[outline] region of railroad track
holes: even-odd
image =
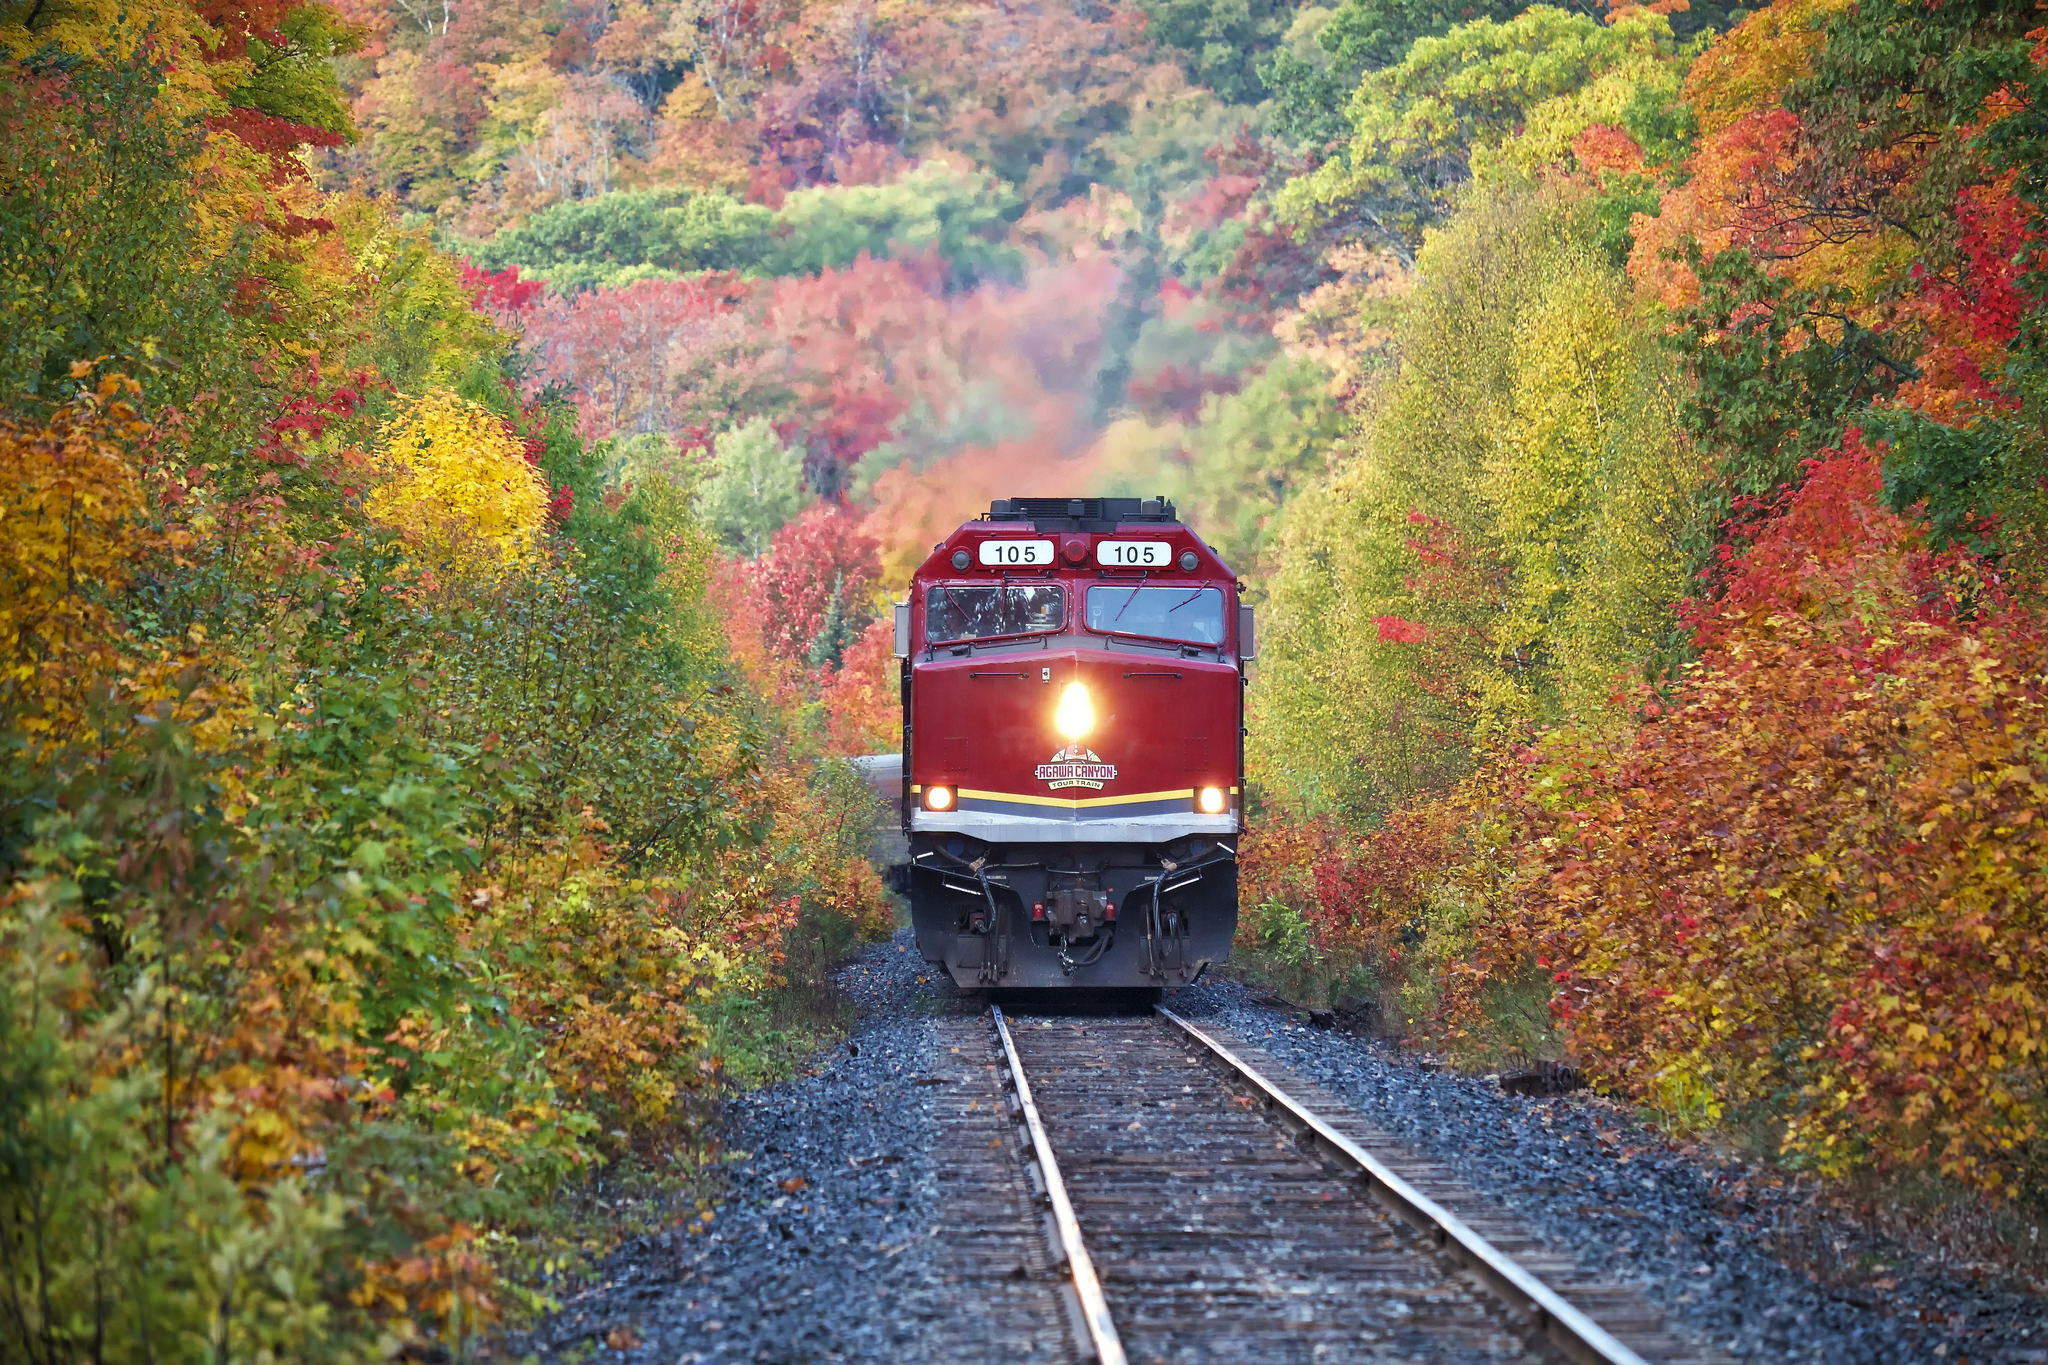
[[[1572,1361],[1616,1365],[1698,1358],[1678,1347],[1629,1291],[1600,1286],[1593,1294],[1614,1332],[1545,1281],[1526,1261],[1557,1271],[1502,1222],[1487,1236],[1409,1178],[1421,1165],[1369,1150],[1355,1121],[1327,1117],[1286,1091],[1230,1041],[1162,1007],[1151,1018],[1011,1019],[995,1007],[980,1022],[987,1059],[958,1046],[961,1080],[978,1071],[1005,1088],[998,1103],[963,1099],[957,1116],[976,1125],[957,1147],[972,1185],[959,1188],[956,1206],[972,1211],[974,1238],[963,1260],[988,1264],[970,1291],[1014,1326],[1012,1359],[1090,1358],[1109,1364],[1194,1361]],[[1038,1204],[1044,1235],[1002,1241],[997,1224],[1017,1225],[1017,1204]],[[1056,1283],[1067,1310],[1031,1314],[1029,1290]],[[1047,1340],[1063,1317],[1068,1339],[1053,1349]],[[1004,1160],[1017,1180],[1015,1195],[1003,1195]]]

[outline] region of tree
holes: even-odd
[[[1229,103],[1257,104],[1266,92],[1258,70],[1260,57],[1279,40],[1290,22],[1289,7],[1275,0],[1142,0],[1149,37],[1175,52],[1189,80],[1210,89]]]
[[[871,599],[880,576],[877,544],[842,507],[820,502],[775,532],[768,551],[752,569],[762,609],[762,635],[768,649],[785,660],[818,668],[836,668],[848,645],[864,631],[873,614]]]
[[[586,436],[597,439],[618,431],[676,431],[683,426],[685,394],[678,393],[678,382],[696,353],[694,344],[727,337],[736,290],[731,282],[714,275],[680,280],[640,279],[620,287],[587,290],[570,298],[550,297],[526,325],[536,353],[537,379],[563,383],[575,392]]]
[[[1416,41],[1400,64],[1366,74],[1349,106],[1350,139],[1329,162],[1284,186],[1278,201],[1284,217],[1303,222],[1329,222],[1356,228],[1411,259],[1424,229],[1445,215],[1454,191],[1490,164],[1527,172],[1562,155],[1579,132],[1593,122],[1617,121],[1638,86],[1648,83],[1676,84],[1678,52],[1665,18],[1640,10],[1609,24],[1540,4],[1504,23],[1483,19]]]
[[[434,389],[403,405],[381,431],[379,463],[387,479],[372,489],[365,507],[372,519],[398,530],[428,565],[492,573],[535,559],[550,492],[527,456],[525,444],[500,416],[445,389]]]
[[[1618,680],[1653,673],[1670,662],[1695,494],[1706,472],[1679,430],[1678,393],[1656,332],[1632,307],[1625,280],[1597,244],[1597,220],[1582,197],[1565,191],[1483,190],[1427,246],[1395,340],[1402,362],[1368,407],[1357,447],[1338,456],[1328,481],[1291,499],[1273,573],[1252,755],[1267,786],[1307,805],[1367,818],[1458,781],[1478,752],[1572,717],[1594,726],[1613,718]]]
[[[1013,194],[987,174],[933,159],[884,184],[824,186],[790,192],[774,219],[775,244],[760,255],[760,267],[774,274],[809,274],[851,266],[863,255],[880,260],[895,255],[911,258],[934,253],[947,263],[951,288],[970,288],[984,280],[1014,281],[1022,274],[1023,254],[1004,241],[1018,205]]]
[[[1260,75],[1277,100],[1277,128],[1304,146],[1320,148],[1342,137],[1348,127],[1343,107],[1366,73],[1400,64],[1416,39],[1443,34],[1455,25],[1479,20],[1506,21],[1522,8],[1510,0],[1345,0],[1334,9],[1309,4],[1296,12],[1284,41],[1261,66]]]
[[[1190,458],[1176,500],[1183,514],[1255,589],[1263,585],[1266,556],[1277,539],[1287,505],[1296,494],[1323,476],[1346,428],[1331,391],[1331,376],[1318,364],[1282,356],[1233,394],[1205,399],[1199,423],[1190,435]]]
[[[519,225],[472,245],[470,257],[486,270],[522,266],[529,277],[545,279],[561,294],[616,281],[606,278],[627,267],[646,266],[675,273],[744,269],[757,263],[765,248],[773,214],[762,206],[745,204],[723,193],[664,189],[617,191],[548,205]]]
[[[784,525],[796,516],[803,504],[801,456],[782,443],[766,419],[756,418],[719,434],[714,441],[710,470],[697,496],[698,515],[715,537],[732,549],[755,557],[763,553]]]

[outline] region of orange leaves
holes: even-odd
[[[1555,1005],[1574,1048],[1604,1083],[1697,1124],[1727,1111],[1762,1109],[1787,1123],[1786,1144],[1836,1171],[1861,1163],[1926,1163],[1990,1189],[2010,1188],[2048,1111],[2041,1033],[2048,996],[2048,846],[2035,815],[2048,793],[2048,622],[2013,610],[1970,630],[1933,611],[1915,577],[1917,535],[1880,506],[1869,456],[1851,451],[1819,467],[1734,581],[1730,608],[1703,628],[1707,654],[1675,706],[1619,745],[1557,739],[1522,773],[1519,814],[1528,869],[1509,937],[1536,944],[1560,972]]]
[[[1625,131],[1611,124],[1592,124],[1582,131],[1571,143],[1572,154],[1581,169],[1597,176],[1604,172],[1631,173],[1641,171],[1644,165],[1643,149]]]
[[[510,1009],[541,1036],[549,1076],[571,1102],[600,1113],[605,1127],[657,1134],[684,1121],[684,1092],[704,1085],[705,1076],[692,1065],[710,1036],[697,1008],[732,973],[729,964],[710,947],[706,926],[690,923],[686,905],[667,883],[626,878],[587,812],[582,827],[529,856],[508,860],[496,869],[499,882],[472,897],[471,939],[493,962]],[[503,1159],[515,1134],[496,1141],[473,1121],[472,1147],[480,1157]],[[561,1117],[550,1106],[526,1116],[534,1124],[553,1126]]]
[[[2037,826],[2036,813],[2048,793],[2048,686],[2048,626],[2016,614],[1979,636],[1960,639],[1946,658],[1913,661],[1899,680],[1908,696],[1898,751],[1897,818],[1902,831],[1881,923],[1888,931],[1829,1019],[1829,1037],[1815,1049],[1819,1074],[1808,1089],[1818,1102],[1789,1135],[1796,1145],[1843,1154],[1874,1148],[1880,1156],[1936,1163],[1945,1173],[1991,1188],[2009,1188],[2048,1117],[2048,920],[2041,908],[2048,893],[2048,832]]]
[[[1633,226],[1635,242],[1628,269],[1639,289],[1666,307],[1679,308],[1697,299],[1698,281],[1680,256],[1685,243],[1696,242],[1708,258],[1729,247],[1747,249],[1768,260],[1789,256],[1813,245],[1785,204],[1786,184],[1801,155],[1801,129],[1798,116],[1775,106],[1743,115],[1705,142],[1689,164],[1690,178],[1665,194],[1658,217],[1636,214]]]
[[[146,553],[175,546],[177,538],[150,525],[141,466],[133,452],[148,432],[134,405],[140,388],[124,377],[110,375],[39,427],[0,420],[0,607],[0,698],[18,726],[55,741],[77,737],[90,691],[102,678],[119,673],[131,648],[107,603],[106,593],[120,591],[133,577]],[[92,367],[74,366],[73,378],[83,379]]]
[[[1701,134],[1711,140],[1740,119],[1777,108],[1788,84],[1809,72],[1813,54],[1823,41],[1824,26],[1831,15],[1847,7],[1852,0],[1780,0],[1753,13],[1708,48],[1696,62],[1686,78],[1682,94],[1699,119]]]
[[[900,747],[902,717],[892,619],[885,614],[872,621],[845,654],[840,667],[821,688],[820,695],[828,732],[828,747],[834,753],[849,756],[895,751]]]
[[[496,1277],[488,1261],[476,1248],[475,1230],[460,1223],[447,1232],[424,1241],[404,1255],[367,1264],[350,1296],[353,1303],[376,1319],[392,1325],[403,1338],[416,1336],[418,1322],[436,1322],[444,1340],[462,1341],[473,1336],[477,1328],[498,1314],[492,1292]]]

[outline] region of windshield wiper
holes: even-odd
[[[1130,604],[1134,601],[1138,591],[1143,587],[1143,579],[1140,583],[1132,588],[1130,593],[1125,602],[1112,618],[1112,623],[1120,620]]]

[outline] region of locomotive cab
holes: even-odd
[[[1159,987],[1189,984],[1227,954],[1237,924],[1236,849],[1242,822],[1243,689],[1252,645],[1250,608],[1240,604],[1236,576],[1162,500],[1029,498],[996,501],[984,517],[959,527],[918,569],[896,620],[904,721],[902,817],[910,848],[909,897],[920,952],[965,988]]]

